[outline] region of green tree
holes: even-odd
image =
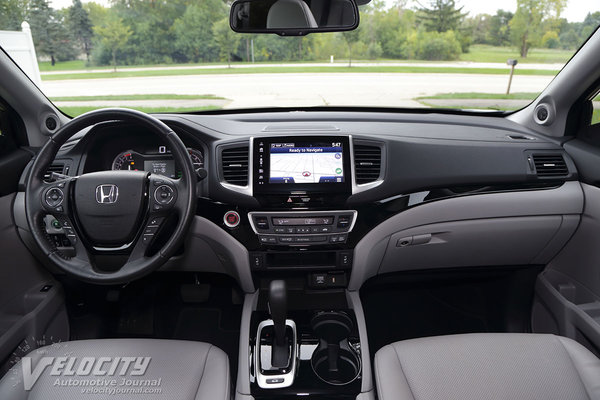
[[[124,24],[122,19],[114,16],[107,18],[107,19],[103,25],[94,27],[94,31],[103,46],[110,50],[112,57],[112,64],[115,72],[117,68],[116,56],[118,50],[122,49],[127,43],[132,33],[128,26]]]
[[[212,28],[215,41],[219,49],[219,55],[222,60],[227,60],[228,66],[231,69],[231,58],[232,54],[238,47],[241,37],[232,30],[229,25],[229,18],[224,18],[214,23]]]
[[[103,6],[95,2],[87,2],[82,6],[87,13],[89,17],[92,27],[102,25],[107,17],[109,12],[109,8]]]
[[[0,0],[0,30],[5,30],[14,31],[21,30],[21,23],[27,19],[29,4],[29,0]]]
[[[71,37],[66,26],[65,17],[64,13],[57,12],[51,8],[47,0],[31,0],[28,19],[31,27],[34,44],[38,54],[49,56],[53,67],[57,61],[63,61],[75,58],[76,54]]]
[[[353,49],[354,45],[360,40],[360,30],[361,29],[357,28],[355,30],[343,32],[342,34],[346,43],[348,47],[348,67],[352,67],[352,63]]]
[[[82,5],[81,0],[73,0],[73,3],[68,12],[68,19],[70,31],[74,38],[79,44],[86,55],[87,62],[89,62],[93,33],[91,21],[87,12]]]
[[[566,49],[570,49],[572,50],[577,48],[581,44],[581,40],[579,36],[574,29],[570,29],[559,36],[559,41],[562,48]]]
[[[566,5],[566,0],[517,0],[517,10],[514,16],[510,21],[511,37],[513,44],[518,47],[521,57],[527,57],[528,52],[532,46],[539,45],[544,33],[543,30],[544,22],[549,22],[551,25],[553,21],[557,21],[562,11]]]
[[[514,16],[512,12],[499,9],[494,16],[490,17],[489,27],[486,35],[488,43],[497,46],[505,46],[510,44],[510,28],[509,23]]]
[[[457,8],[456,5],[455,0],[431,0],[429,7],[423,7],[418,10],[418,21],[424,25],[427,31],[434,31],[440,33],[450,30],[457,31],[466,14],[462,13],[463,6]]]
[[[211,28],[214,21],[222,20],[227,14],[227,10],[225,4],[220,0],[206,0],[196,4],[192,4],[188,6],[184,14],[173,23],[173,30],[175,34],[175,41],[174,46],[176,51],[181,55],[176,57],[182,61],[208,61],[216,59],[218,55],[218,48],[214,41],[213,32]]]

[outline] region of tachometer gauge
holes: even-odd
[[[199,169],[200,168],[204,168],[204,157],[202,152],[196,149],[191,148],[187,148],[189,154],[193,164],[195,170]]]
[[[116,156],[112,163],[112,170],[133,170],[131,171],[140,170],[144,170],[143,160],[141,155],[135,152],[129,150],[123,152]]]

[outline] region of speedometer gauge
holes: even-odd
[[[112,163],[112,170],[144,170],[143,160],[140,154],[132,151],[125,151],[116,156]]]
[[[193,164],[195,170],[199,169],[200,168],[204,168],[204,157],[202,152],[196,149],[191,148],[187,148],[189,154]]]

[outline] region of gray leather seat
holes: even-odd
[[[66,400],[85,399],[143,399],[230,400],[230,377],[228,357],[223,351],[209,344],[199,342],[151,339],[107,339],[105,340],[88,340],[67,342],[48,346],[32,351],[28,356],[30,360],[22,360],[4,376],[0,382],[0,400],[22,399]],[[46,365],[50,359],[52,363],[48,364],[29,391],[24,386],[33,380],[24,379],[23,370],[28,377],[30,371],[35,372],[37,367]],[[106,382],[115,379],[117,385],[99,384],[99,381]],[[91,371],[86,371],[87,363],[92,364]],[[73,367],[69,368],[69,361],[74,358]],[[139,357],[133,360],[125,357]],[[112,365],[116,366],[111,374]],[[147,361],[144,357],[151,357]],[[107,392],[114,389],[114,393]],[[147,366],[144,372],[145,362]]]
[[[397,342],[379,349],[375,357],[375,373],[379,400],[494,400],[498,399],[509,400],[553,400],[600,399],[600,360],[585,348],[573,340],[552,335],[532,334],[466,334],[461,335],[434,337]]]

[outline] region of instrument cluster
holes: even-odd
[[[145,152],[140,152],[129,149],[119,152],[114,158],[111,165],[111,170],[126,170],[145,171],[175,179],[181,178],[181,170],[177,165],[171,153],[166,146],[158,146],[157,151],[149,150]],[[204,168],[204,155],[202,151],[198,149],[188,147],[187,150],[195,169]]]

